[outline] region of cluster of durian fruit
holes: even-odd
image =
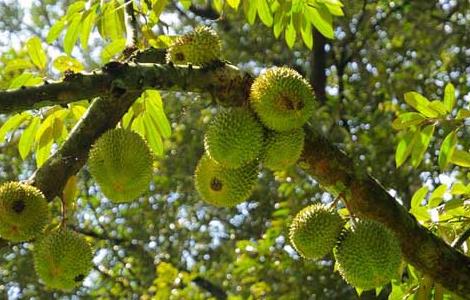
[[[318,260],[323,258],[333,250],[337,269],[345,281],[358,289],[367,290],[382,287],[393,279],[399,278],[401,262],[401,251],[399,243],[393,233],[380,223],[372,220],[355,220],[348,225],[333,207],[323,204],[313,204],[301,210],[295,217],[290,227],[289,234],[290,241],[298,253],[305,259]]]
[[[204,139],[205,153],[200,160],[195,171],[195,186],[202,199],[215,206],[232,207],[246,200],[250,195],[256,183],[257,176],[261,165],[274,171],[285,170],[295,164],[302,154],[305,134],[302,127],[314,111],[314,100],[311,85],[294,70],[284,67],[274,67],[255,79],[251,87],[249,99],[249,107],[241,107],[224,109],[217,114],[207,128]],[[300,255],[307,259],[320,259],[333,250],[339,272],[348,283],[359,289],[366,290],[383,286],[398,276],[401,263],[401,250],[396,238],[383,224],[370,220],[358,220],[348,226],[334,208],[321,204],[315,204],[305,208],[297,214],[291,225],[289,233],[291,243]],[[185,64],[204,65],[220,59],[221,50],[220,41],[216,33],[208,27],[198,27],[195,31],[177,39],[168,52],[167,61],[176,64]]]
[[[242,107],[222,108],[207,127],[204,140],[205,152],[195,170],[195,186],[202,199],[215,206],[232,207],[248,199],[255,186],[261,165],[274,171],[286,170],[297,162],[302,153],[305,134],[302,127],[314,112],[314,99],[311,86],[298,72],[286,67],[273,67],[255,79],[251,87],[249,105]],[[179,64],[207,65],[220,59],[221,51],[220,39],[214,31],[208,27],[198,27],[194,31],[176,39],[169,49],[167,59],[168,63]]]
[[[64,228],[50,228],[51,217],[47,201],[41,191],[33,186],[18,182],[8,182],[0,185],[0,237],[15,242],[22,242],[33,241],[33,257],[36,273],[47,286],[54,289],[70,290],[79,285],[91,270],[92,264],[92,249],[85,237],[71,230]]]
[[[197,164],[194,179],[196,189],[203,200],[215,206],[232,207],[246,200],[252,194],[261,165],[273,171],[286,170],[297,162],[303,150],[305,134],[302,127],[314,111],[314,99],[311,86],[298,72],[285,67],[277,67],[269,69],[253,81],[249,98],[249,106],[243,107],[225,108],[219,112],[208,126],[204,139],[205,153]],[[359,221],[346,228],[343,220],[335,210],[320,203],[303,209],[294,219],[289,232],[291,243],[300,255],[308,259],[321,259],[333,249],[339,271],[346,281],[357,288],[366,289],[382,286],[397,274],[401,259],[399,244],[392,233],[382,225],[373,221]],[[63,222],[59,228],[52,226],[47,200],[38,188],[19,182],[9,182],[0,186],[0,237],[15,242],[32,241],[35,270],[46,286],[53,289],[70,290],[79,285],[92,269],[92,248],[85,237],[67,228]],[[153,160],[151,151],[143,138],[138,134],[129,130],[119,128],[109,130],[99,137],[90,150],[88,161],[88,169],[104,195],[114,203],[124,203],[136,199],[147,190],[152,177]],[[220,39],[214,31],[207,27],[199,27],[194,31],[176,39],[168,50],[167,63],[204,65],[220,59],[221,49]]]
[[[18,182],[7,182],[0,186],[0,237],[15,242],[33,242],[33,256],[36,273],[46,286],[52,289],[70,290],[80,285],[91,269],[93,256],[92,247],[85,237],[74,231],[67,228],[65,223],[61,222],[58,226],[52,224],[48,202],[40,190],[33,186]],[[115,203],[129,202],[137,198],[147,190],[152,176],[152,157],[150,149],[143,138],[137,133],[119,128],[109,130],[99,137],[93,145],[88,157],[88,167],[93,177],[100,187],[103,194]]]

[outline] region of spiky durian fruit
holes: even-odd
[[[42,232],[45,227],[50,221],[50,214],[47,201],[41,191],[35,187],[17,182],[8,182],[0,186],[0,236],[6,239],[16,242],[27,241],[35,237]]]
[[[168,49],[167,56],[167,62],[171,62],[175,64],[184,64],[203,65],[211,62],[220,59],[221,55],[221,42],[217,33],[209,27],[205,26],[199,26],[193,31],[175,39]]]
[[[251,105],[266,127],[278,131],[286,131],[301,127],[312,115],[314,108],[314,98],[310,84],[296,71],[286,67],[275,67],[268,70],[263,74],[255,79],[251,87],[250,98]]]
[[[343,220],[334,208],[330,208],[323,204],[313,204],[301,210],[295,217],[290,227],[289,233],[290,241],[299,254],[303,257],[309,259],[320,259],[330,252],[333,248],[340,234],[344,224]]]
[[[70,290],[81,284],[83,280],[87,275],[91,269],[92,265],[92,251],[91,247],[84,237],[71,230],[58,230],[44,236],[44,237],[34,244],[34,249],[33,254],[35,269],[38,275],[49,288],[65,290]]]
[[[243,108],[230,108],[222,111],[218,113],[208,127],[205,136],[204,142],[206,151],[211,158],[217,162],[228,168],[237,168],[257,158],[262,148],[264,133],[262,125],[256,119],[250,110]]]
[[[345,230],[342,234],[339,242],[336,246],[334,252],[339,272],[346,281],[353,286],[360,289],[367,290],[383,286],[398,275],[401,261],[401,252],[398,240],[385,226],[377,222],[369,220],[361,220],[355,224],[352,228]]]
[[[95,143],[90,151],[88,162],[90,172],[101,188],[105,196],[116,202],[127,202],[133,200],[146,191],[152,176],[152,158],[150,150],[146,143],[140,135],[134,132],[123,129],[113,129],[104,133]]]
[[[297,162],[303,150],[305,134],[303,128],[300,128],[289,131],[283,132],[277,132],[273,131],[269,133],[266,144],[263,162],[264,166],[274,171],[284,170]]]
[[[246,200],[251,194],[257,179],[258,169],[258,165],[257,161],[251,162],[239,168],[232,169],[226,168],[212,160],[206,153],[200,160],[195,171],[195,185],[198,192],[203,200],[215,206],[232,207]]]

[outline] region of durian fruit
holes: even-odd
[[[331,251],[335,245],[343,227],[344,223],[341,217],[334,208],[331,208],[323,204],[313,204],[301,210],[294,218],[289,231],[290,242],[301,256],[308,259],[319,259],[323,257]]]
[[[100,187],[104,195],[113,201],[118,203],[131,201],[138,197],[147,190],[152,176],[152,158],[150,149],[146,143],[140,135],[132,131],[124,129],[113,129],[104,133],[95,143],[90,151],[88,162],[89,171]]]
[[[365,290],[373,289],[385,285],[398,275],[401,262],[401,252],[398,240],[385,226],[377,222],[369,220],[359,220],[353,227],[346,230],[342,233],[340,240],[334,249],[334,253],[340,274],[351,286]]]
[[[53,289],[70,290],[78,286],[89,273],[92,266],[92,250],[90,245],[82,235],[70,230],[61,229],[46,235],[34,244],[33,256],[35,269],[37,274],[48,287]]]
[[[184,64],[203,65],[220,59],[222,48],[220,39],[217,33],[209,27],[205,26],[198,26],[194,31],[177,38],[173,42],[170,46],[167,53],[167,63],[171,62],[175,64]]]
[[[293,165],[298,161],[303,150],[305,134],[303,128],[299,128],[290,131],[280,132],[271,131],[268,137],[264,153],[263,165],[268,168],[274,171],[279,171],[284,170]]]
[[[212,160],[207,154],[204,154],[198,164],[195,173],[195,183],[196,189],[203,200],[212,205],[224,207],[232,207],[246,200],[251,194],[256,183],[258,171],[258,162],[254,161],[235,169],[226,168]]]
[[[263,126],[256,119],[253,113],[249,110],[245,108],[233,108],[226,109],[218,113],[207,128],[204,140],[205,150],[212,159],[226,167],[231,168],[237,168],[257,158],[262,148],[263,144],[264,133]]]
[[[250,102],[252,107],[266,127],[276,131],[286,131],[301,127],[312,115],[314,108],[314,98],[311,86],[298,72],[286,67],[275,67],[268,70],[263,74],[255,79],[251,87],[250,96]]]
[[[50,213],[47,201],[41,191],[35,187],[18,182],[7,182],[0,186],[0,236],[5,239],[16,242],[28,241],[34,238],[42,232],[45,227],[50,221]]]

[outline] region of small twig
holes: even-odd
[[[452,244],[451,246],[456,249],[460,248],[467,239],[470,238],[470,225]]]
[[[60,228],[66,228],[67,220],[67,210],[65,201],[64,197],[61,197],[61,219]]]

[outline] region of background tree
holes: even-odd
[[[335,183],[342,182],[351,192],[351,196],[343,196],[355,214],[377,219],[396,232],[409,262],[402,280],[383,290],[378,297],[397,299],[414,294],[424,297],[432,291],[437,299],[442,292],[440,283],[463,297],[469,293],[457,283],[469,283],[468,259],[447,247],[435,236],[465,252],[468,235],[468,174],[468,100],[469,6],[466,1],[344,1],[344,17],[334,17],[335,27],[331,27],[331,16],[311,17],[295,0],[278,9],[275,1],[180,1],[91,2],[45,1],[35,3],[25,12],[15,3],[3,3],[1,28],[12,38],[3,41],[0,87],[15,91],[0,93],[0,106],[3,113],[1,164],[2,181],[28,178],[47,195],[59,223],[61,201],[54,200],[55,195],[76,204],[76,210],[70,209],[69,227],[88,236],[95,246],[95,268],[82,287],[70,293],[84,297],[160,298],[193,299],[236,297],[301,299],[308,298],[352,298],[354,293],[333,270],[333,260],[329,256],[319,263],[299,259],[285,238],[291,216],[305,206],[316,201],[328,202],[345,192]],[[233,209],[214,208],[203,203],[195,193],[191,176],[202,151],[203,131],[209,119],[219,108],[211,102],[241,101],[248,84],[240,71],[222,65],[207,71],[165,65],[162,54],[172,36],[203,23],[212,25],[222,36],[224,57],[245,72],[257,75],[263,68],[275,65],[290,65],[311,80],[319,105],[309,125],[311,131],[300,168],[278,173],[263,172],[256,190],[249,201]],[[103,198],[86,169],[73,176],[83,165],[89,145],[107,128],[114,126],[133,105],[120,124],[145,133],[142,125],[148,102],[159,104],[151,145],[158,158],[152,187],[145,196],[129,205],[115,205]],[[10,298],[49,297],[71,294],[46,290],[31,271],[30,243],[12,244],[2,241],[0,289]],[[430,99],[443,99],[444,110],[438,103],[432,106],[433,114],[422,108],[416,94],[403,94],[414,90]],[[135,48],[143,50],[134,55],[134,60],[157,66],[105,64],[111,60],[125,61]],[[385,191],[395,196],[434,236],[422,230]],[[385,190],[356,171],[365,169],[384,185]],[[420,261],[419,248],[431,251],[430,261]],[[96,70],[105,66],[101,72],[82,76],[75,72]],[[444,88],[451,81],[457,92],[457,101],[452,100],[452,87]],[[160,93],[148,92],[132,105],[145,89],[159,89]],[[43,85],[44,78],[56,79],[61,82]],[[343,149],[358,167],[335,148]],[[81,127],[68,134],[78,121]],[[230,94],[225,88],[232,78]],[[82,118],[86,110],[94,117]],[[325,134],[330,142],[325,141],[317,132]],[[311,1],[317,3],[338,3],[334,1]],[[62,159],[70,154],[78,160]],[[374,293],[365,293],[363,297],[373,297]]]

